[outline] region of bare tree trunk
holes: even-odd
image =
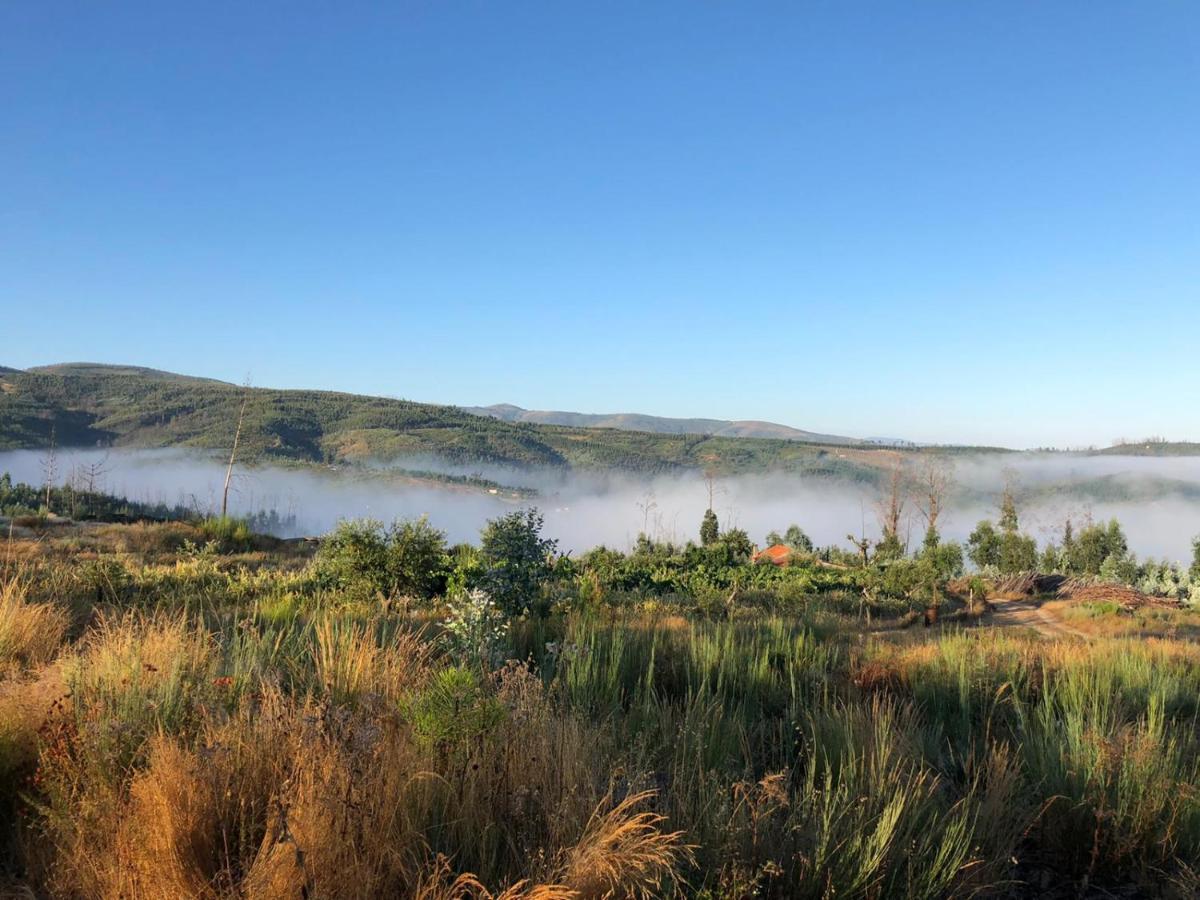
[[[939,517],[944,507],[947,495],[953,487],[953,462],[930,456],[925,463],[920,475],[920,489],[924,496],[924,501],[920,510],[926,521],[928,530],[936,529]]]
[[[230,457],[224,482],[221,512],[222,519],[227,516],[227,510],[228,498],[237,451],[239,445],[245,411],[248,399],[248,393],[243,398],[240,410]]]
[[[45,479],[45,506],[48,514],[52,512],[51,505],[52,488],[57,476],[56,429],[52,426],[50,432],[50,443],[47,456],[42,463]]]
[[[881,529],[885,539],[891,537],[899,540],[899,532],[906,502],[907,484],[902,463],[896,462],[889,475],[887,493],[878,501],[877,508]]]

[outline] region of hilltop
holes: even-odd
[[[706,435],[725,437],[776,439],[826,444],[851,445],[864,443],[855,438],[807,431],[776,423],[756,420],[740,420],[736,421],[702,418],[673,418],[634,413],[590,414],[577,412],[530,410],[510,404],[498,404],[484,407],[462,407],[468,412],[505,421],[587,428],[607,428],[652,433]]]

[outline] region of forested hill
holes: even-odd
[[[137,367],[67,364],[20,371],[0,368],[0,449],[41,448],[53,438],[59,446],[178,447],[225,450],[231,445],[241,403],[247,401],[242,443],[246,459],[316,462],[429,455],[458,464],[484,463],[578,469],[659,472],[712,468],[722,473],[788,471],[873,481],[895,455],[894,449],[808,445],[794,441],[643,432],[516,423],[472,415],[460,409],[393,399],[323,391],[253,388]]]

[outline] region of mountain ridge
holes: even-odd
[[[653,433],[706,435],[726,437],[789,440],[809,443],[851,445],[870,443],[856,438],[808,431],[777,423],[759,420],[732,420],[657,416],[639,413],[584,413],[556,410],[530,410],[511,404],[504,403],[487,406],[464,406],[459,408],[474,415],[496,418],[504,421],[586,428],[606,428]]]

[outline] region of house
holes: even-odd
[[[783,544],[775,544],[755,553],[752,557],[752,563],[768,562],[777,566],[786,566],[789,562],[794,549]]]

